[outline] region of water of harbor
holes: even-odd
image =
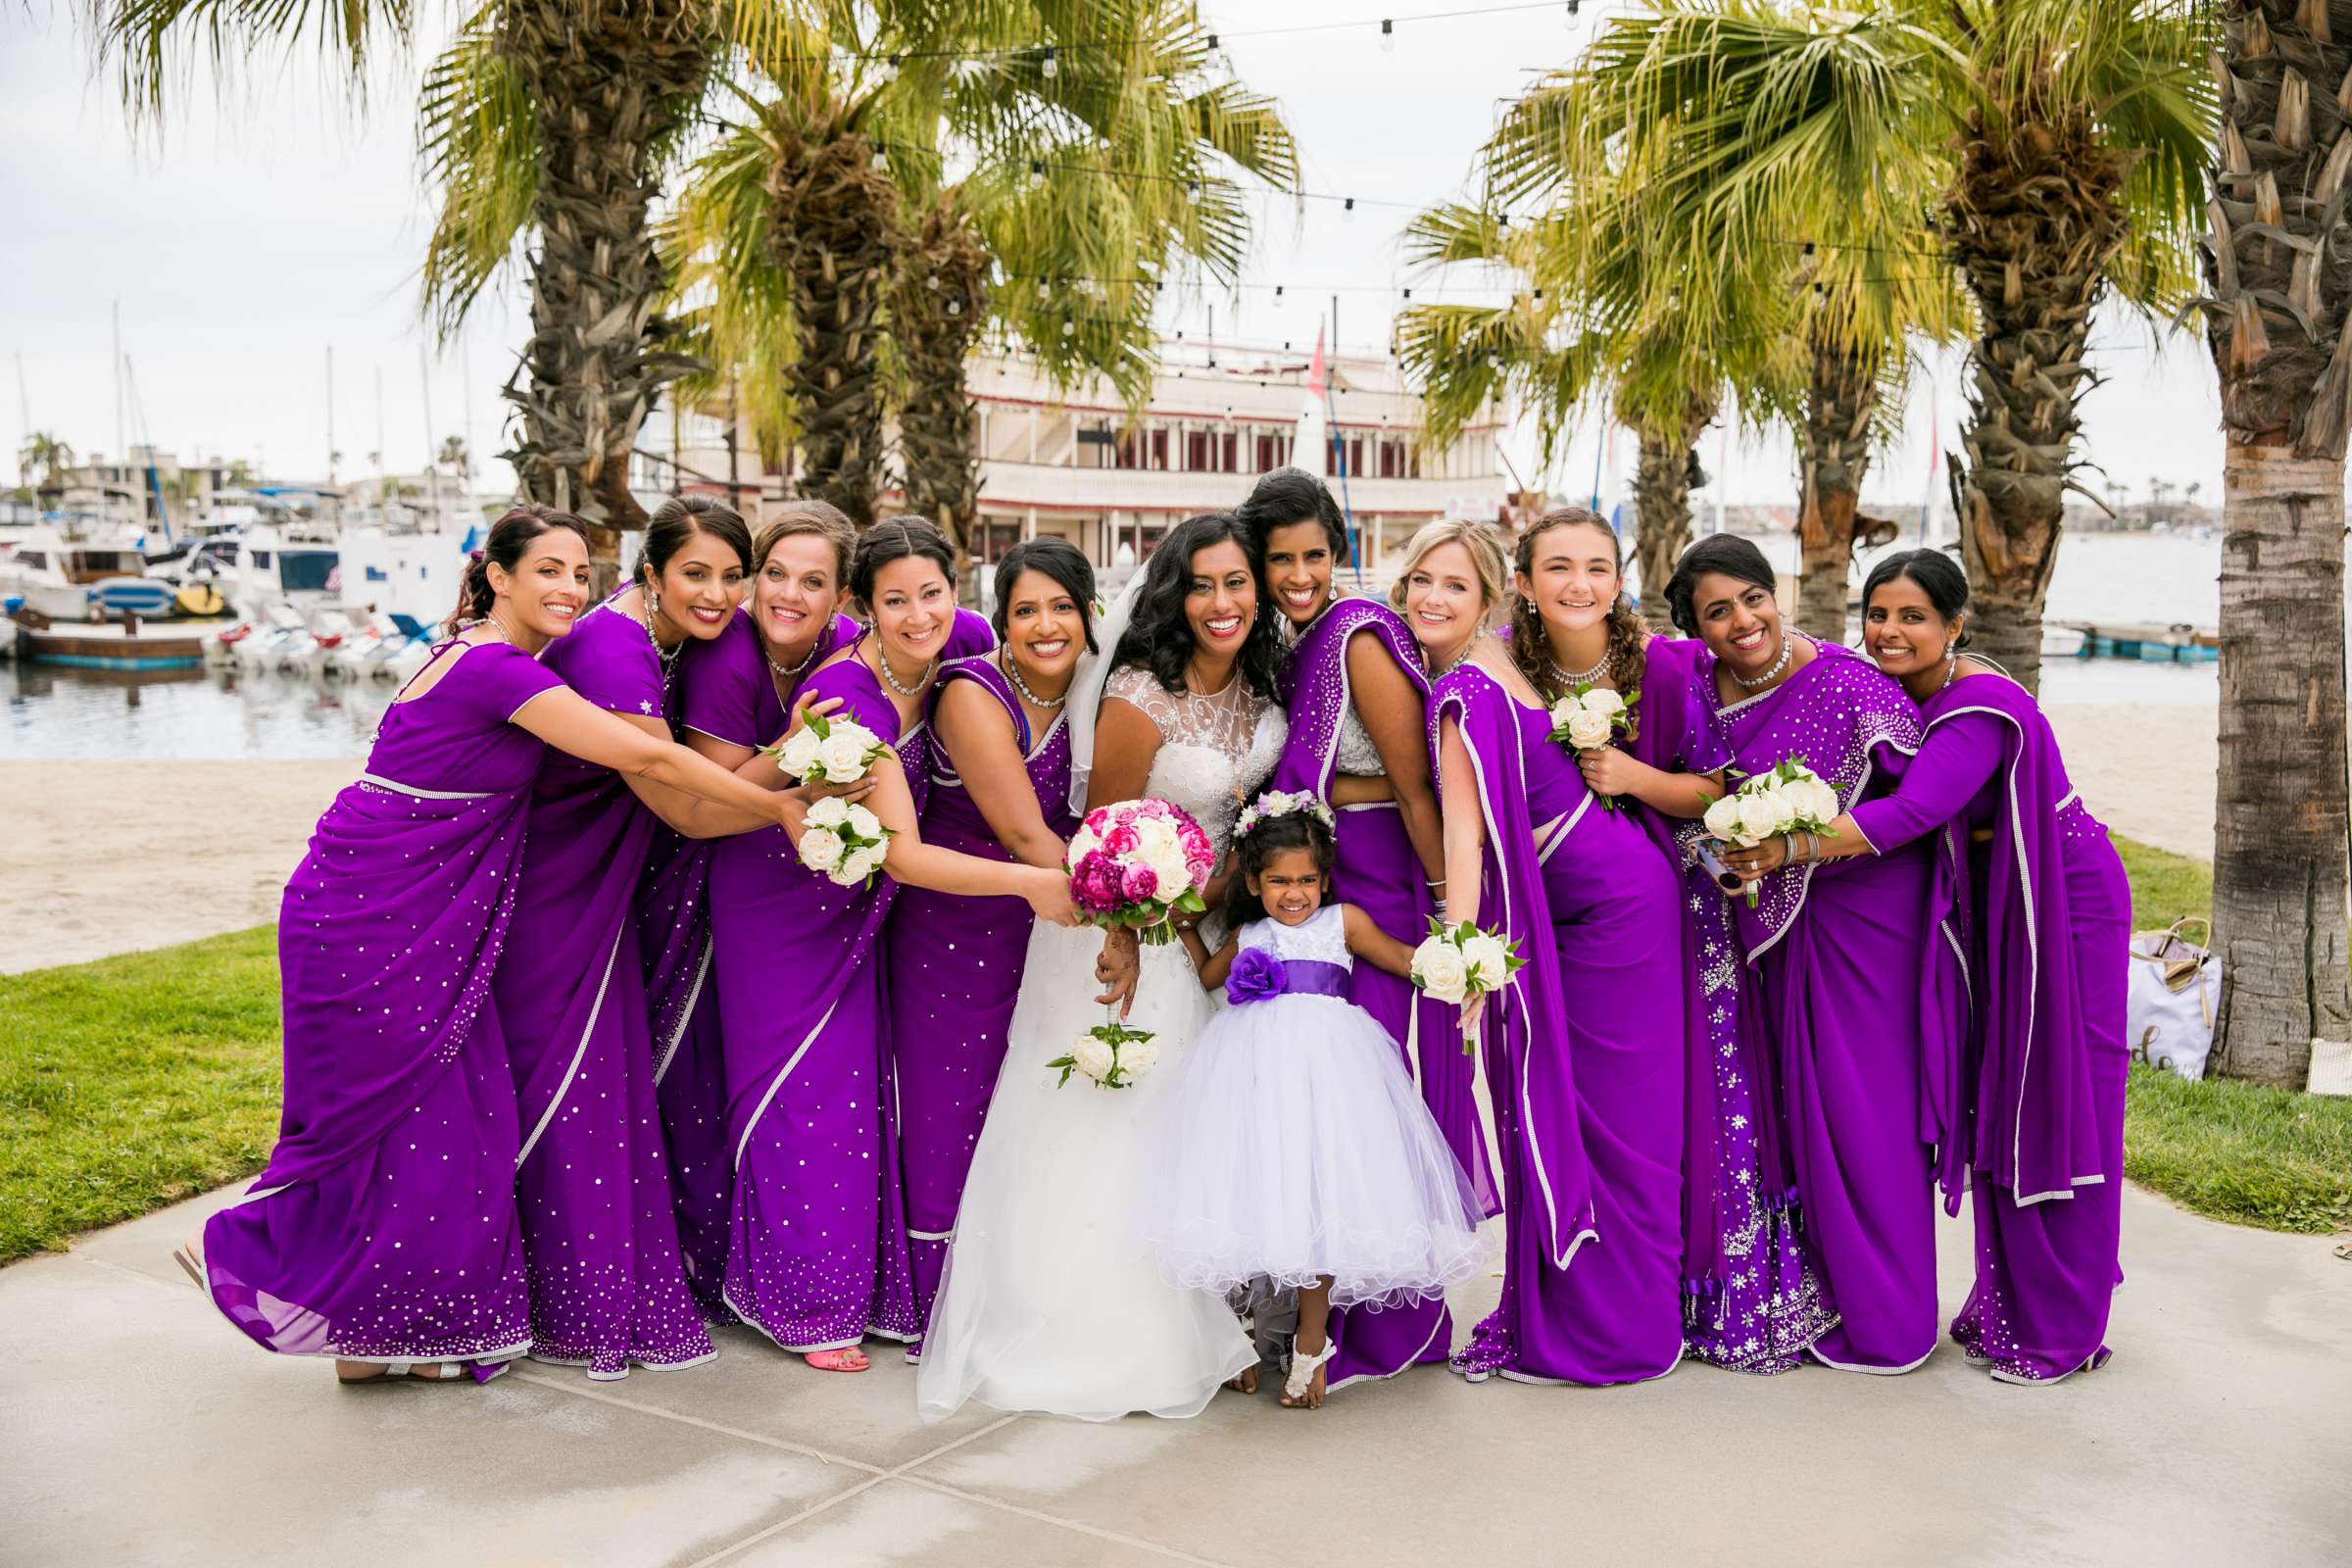
[[[0,760],[298,760],[364,756],[396,687],[387,681],[321,683],[304,677],[224,669],[139,672],[81,670],[0,661]],[[2064,540],[2048,602],[2050,619],[2214,625],[2218,619],[2219,540],[2127,534],[2080,534]],[[2214,708],[2218,700],[2215,667],[2052,658],[2044,665],[2042,697],[2051,706]],[[1779,567],[1793,567],[1794,539],[1782,534],[1763,542]]]

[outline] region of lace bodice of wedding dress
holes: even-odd
[[[1222,691],[1206,695],[1168,692],[1149,670],[1131,664],[1113,673],[1104,687],[1105,696],[1131,703],[1152,720],[1162,739],[1145,786],[1148,794],[1173,803],[1194,816],[1209,836],[1221,862],[1241,808],[1273,773],[1287,737],[1287,716],[1281,708],[1251,692],[1238,672]]]

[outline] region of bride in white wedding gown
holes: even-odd
[[[1176,1419],[1199,1413],[1227,1379],[1257,1363],[1254,1348],[1221,1296],[1167,1286],[1138,1237],[1140,1127],[1214,1007],[1181,944],[1144,947],[1129,1026],[1153,1030],[1161,1052],[1154,1070],[1125,1089],[1107,1090],[1045,1067],[1106,1015],[1095,970],[1102,933],[1038,924],[1031,941],[1006,1053],[965,1186],[915,1385],[922,1419],[941,1420],[967,1401],[1103,1421],[1138,1411]],[[1222,865],[1240,803],[1271,773],[1285,737],[1283,711],[1271,703],[1272,618],[1259,616],[1247,535],[1230,516],[1196,517],[1172,532],[1102,625],[1102,665],[1080,671],[1070,701],[1074,796],[1081,807],[1155,795],[1192,812],[1211,838]],[[1170,691],[1153,669],[1176,669],[1181,690]]]

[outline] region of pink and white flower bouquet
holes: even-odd
[[[1214,852],[1206,834],[1190,814],[1162,799],[1148,798],[1101,808],[1089,813],[1069,842],[1065,859],[1072,900],[1089,922],[1106,928],[1133,929],[1144,943],[1161,944],[1171,939],[1168,917],[1176,909],[1201,913],[1206,907],[1201,894],[1214,868]]]

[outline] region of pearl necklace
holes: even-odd
[[[900,683],[889,666],[886,650],[877,639],[876,648],[876,663],[885,682],[900,696],[913,698],[920,696],[935,672],[939,660],[935,654],[926,663],[922,672],[911,686]]]
[[[1060,696],[1049,701],[1040,698],[1028,687],[1018,671],[1017,664],[1000,650],[998,665],[1023,701],[1035,708],[1052,710],[1061,708],[1068,699],[1067,690]]]
[[[1546,662],[1550,675],[1566,690],[1595,682],[1605,674],[1611,662],[1611,654],[1605,648],[1601,659],[1586,670],[1573,672],[1566,670],[1555,661],[1546,656]]]
[[[1784,629],[1781,635],[1782,648],[1779,656],[1770,668],[1758,677],[1751,679],[1740,676],[1736,671],[1729,671],[1736,684],[1746,690],[1757,690],[1770,684],[1779,678],[1790,662],[1794,649],[1793,637]]]

